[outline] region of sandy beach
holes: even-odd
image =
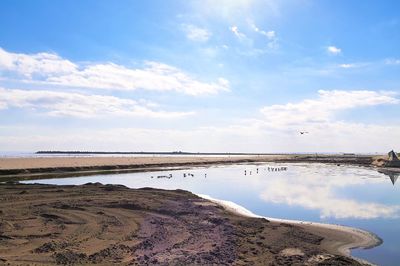
[[[330,227],[295,224],[241,215],[218,204],[181,190],[131,189],[116,185],[87,184],[80,186],[68,186],[12,184],[3,184],[0,187],[0,262],[11,265],[30,264],[50,265],[57,264],[92,264],[107,265],[111,264],[130,265],[156,264],[161,265],[213,264],[226,265],[361,265],[363,264],[343,254],[343,247],[355,244],[366,247],[377,243],[366,242],[361,245],[352,233]]]
[[[0,158],[0,169],[27,169],[50,168],[77,167],[104,166],[115,166],[119,165],[124,166],[145,166],[157,164],[163,165],[196,163],[219,162],[239,162],[245,160],[258,160],[266,158],[264,157],[261,158],[256,156],[255,158],[246,156],[240,157],[211,157],[189,156],[168,156],[162,157],[158,156],[138,157],[131,157],[45,157],[23,158]]]

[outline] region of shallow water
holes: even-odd
[[[82,184],[90,182],[100,182],[104,184],[122,184],[131,188],[150,187],[168,189],[183,189],[191,191],[197,194],[205,194],[214,198],[228,200],[243,206],[255,214],[277,218],[301,220],[319,222],[339,224],[356,227],[370,231],[382,238],[384,242],[381,246],[367,250],[353,250],[353,255],[380,265],[400,265],[400,182],[396,183],[396,176],[389,176],[379,173],[374,170],[360,167],[327,165],[321,164],[278,164],[270,163],[255,165],[240,165],[157,172],[135,173],[112,175],[99,175],[84,177],[57,179],[46,179],[29,181],[25,183],[68,184]]]

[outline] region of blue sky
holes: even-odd
[[[275,152],[312,152],[316,151],[349,152],[384,152],[391,148],[399,150],[400,123],[400,21],[398,1],[225,0],[215,1],[4,1],[0,2],[0,151],[32,151],[40,149],[115,150],[157,150]],[[309,131],[304,135],[298,134],[301,130]]]

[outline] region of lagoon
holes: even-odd
[[[167,189],[185,189],[197,194],[205,194],[215,198],[231,201],[242,206],[256,214],[269,217],[346,225],[363,229],[377,234],[383,241],[383,245],[367,250],[353,250],[352,255],[380,265],[397,265],[400,260],[400,182],[396,183],[397,176],[389,176],[378,172],[371,168],[352,166],[342,166],[322,164],[292,163],[265,163],[263,164],[246,164],[175,170],[156,172],[98,175],[71,178],[30,180],[23,183],[39,183],[63,185],[77,185],[92,182],[99,182],[105,184],[121,184],[131,188],[149,187]]]

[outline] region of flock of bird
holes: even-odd
[[[263,169],[266,170],[269,172],[284,171],[288,170],[287,169],[287,167],[267,167]],[[244,170],[244,175],[248,175],[246,174],[249,173],[249,175],[252,175],[252,171],[250,169],[249,172],[246,171],[248,170]],[[256,168],[256,174],[260,173],[259,172],[259,168]]]
[[[270,172],[287,171],[287,167],[265,167],[264,170]],[[167,175],[150,176],[152,177],[150,178],[165,179],[170,179],[174,176],[171,174]],[[192,177],[196,176],[192,173],[183,173],[183,177],[185,178],[188,177]],[[253,172],[254,171],[245,169],[244,171],[244,175],[248,175],[246,174],[252,175]],[[259,168],[255,168],[257,169],[255,171],[257,175],[259,172]],[[207,177],[207,173],[205,173],[204,175],[205,179]]]
[[[156,176],[157,179],[161,179],[165,178],[166,179],[170,179],[174,176],[171,174],[167,175],[160,175]],[[194,177],[194,174],[192,173],[183,173],[183,177]],[[207,177],[207,174],[204,174],[205,177]],[[156,178],[153,176],[151,176],[151,178]]]
[[[170,175],[160,175],[155,177],[159,179],[161,178],[164,178],[169,179],[173,177],[172,174],[168,174]],[[151,178],[154,178],[154,176],[151,176]]]

